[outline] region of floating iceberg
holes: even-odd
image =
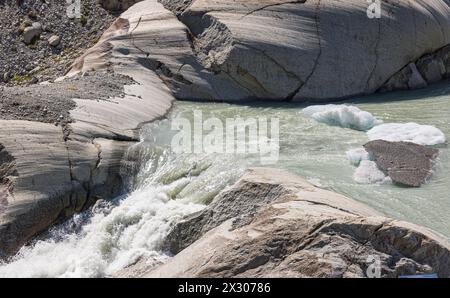
[[[310,106],[304,109],[303,108],[303,113],[311,117],[317,121],[323,123],[333,126],[338,126],[362,131],[366,131],[383,122],[378,120],[370,113],[362,110],[354,106],[344,105],[336,105],[330,104],[328,105],[318,105]]]
[[[382,140],[394,142],[399,141],[403,141],[415,143],[421,145],[435,145],[447,142],[446,141],[446,138],[442,131],[437,128],[433,126],[427,125],[422,125],[415,123],[390,123],[386,124],[382,124],[375,127],[368,131],[367,134],[370,140]]]
[[[374,161],[366,160],[362,160],[359,166],[356,170],[354,174],[353,178],[357,183],[362,184],[372,184],[379,183],[377,184],[388,183],[392,180],[379,169]]]
[[[370,160],[370,156],[368,152],[363,148],[355,148],[357,149],[352,149],[346,152],[347,157],[351,164],[355,166],[359,166],[362,160]]]

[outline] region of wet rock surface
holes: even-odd
[[[384,92],[396,90],[413,90],[426,87],[431,84],[450,78],[450,45],[448,45],[430,54],[427,54],[421,57],[414,62],[410,63],[394,75],[381,87],[379,91]]]
[[[439,153],[439,150],[416,144],[407,142],[389,142],[381,140],[376,140],[363,145],[367,152],[372,156],[378,167],[387,174],[388,174],[394,183],[412,187],[418,187],[425,183],[432,174],[433,164]]]
[[[281,186],[275,184],[253,183],[246,181],[239,186],[239,191],[234,191],[224,192],[217,196],[208,208],[197,214],[192,215],[187,219],[176,225],[167,237],[165,246],[171,253],[176,254],[190,245],[208,231],[228,220],[234,217],[233,226],[234,229],[249,224],[253,219],[258,210],[275,200],[288,191]]]
[[[158,119],[167,113],[171,106],[173,98],[164,87],[163,83],[151,72],[137,65],[123,63],[119,69],[110,68],[94,73],[88,72],[79,77],[67,78],[62,82],[26,87],[2,87],[0,127],[0,161],[8,157],[11,161],[2,163],[0,171],[0,256],[6,258],[12,255],[23,245],[37,234],[79,212],[83,211],[100,199],[114,198],[124,192],[121,168],[124,154],[131,145],[139,141],[139,129],[143,123]]]
[[[0,142],[0,214],[7,208],[9,192],[11,188],[12,184],[12,179],[17,176],[16,164],[14,157],[10,155],[10,154]]]

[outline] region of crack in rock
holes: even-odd
[[[320,10],[321,0],[318,0],[316,8],[315,19],[316,34],[319,50],[318,54],[314,62],[313,68],[311,72],[306,78],[304,81],[303,85],[298,88],[297,92],[293,93],[286,98],[286,100],[293,100],[301,91],[308,83],[311,78],[314,74],[318,66],[320,58],[321,58],[322,54],[322,42],[320,34]]]
[[[144,67],[152,71],[166,84],[170,84],[174,82],[183,84],[188,85],[193,85],[190,81],[185,79],[181,74],[177,73],[173,73],[165,64],[158,60],[150,57],[151,54],[138,46],[135,39],[134,32],[139,26],[142,20],[142,15],[138,21],[135,27],[130,31],[129,35],[132,43],[135,48],[139,51],[145,55],[146,57],[138,58],[138,62]],[[179,68],[181,69],[183,65]],[[173,79],[172,81],[169,79]]]
[[[366,84],[365,93],[370,93],[369,87],[370,89],[370,83],[373,78],[373,77],[378,66],[379,60],[379,55],[378,53],[379,47],[381,40],[381,36],[382,26],[381,19],[377,19],[378,23],[378,32],[374,49],[375,60],[374,65],[368,77]]]
[[[260,7],[249,12],[242,16],[241,19],[242,19],[257,12],[265,10],[272,7],[280,6],[288,4],[303,4],[308,0],[297,0],[295,1],[287,1],[282,3],[268,4],[264,6]]]

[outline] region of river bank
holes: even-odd
[[[0,255],[5,258],[11,256],[36,235],[82,211],[89,215],[86,225],[78,225],[76,230],[61,229],[66,235],[60,243],[51,237],[24,247],[8,269],[39,257],[44,265],[52,256],[57,245],[63,244],[69,252],[78,250],[78,242],[94,243],[81,252],[86,258],[73,253],[71,258],[55,257],[55,267],[36,267],[26,274],[50,276],[108,276],[128,266],[143,256],[162,263],[166,257],[159,246],[176,221],[209,203],[227,186],[237,180],[254,161],[252,156],[228,157],[218,161],[216,157],[171,156],[167,151],[168,120],[146,124],[166,117],[175,99],[193,100],[198,103],[179,104],[181,115],[196,109],[207,115],[220,117],[243,115],[255,118],[264,115],[281,119],[282,142],[277,166],[303,176],[314,184],[361,201],[394,217],[419,223],[446,235],[448,231],[447,213],[448,176],[444,174],[449,160],[445,137],[448,133],[447,91],[425,90],[414,93],[379,94],[351,102],[385,122],[399,124],[403,132],[407,122],[417,122],[412,126],[431,125],[443,133],[437,144],[440,152],[433,178],[421,188],[408,189],[389,184],[358,183],[354,178],[357,172],[345,155],[349,150],[362,148],[370,134],[364,131],[326,125],[304,114],[302,102],[321,102],[375,93],[389,80],[391,89],[414,89],[447,77],[447,47],[450,42],[449,21],[450,9],[445,1],[434,1],[431,6],[421,1],[412,6],[406,1],[390,5],[389,14],[379,20],[367,20],[365,6],[358,1],[348,0],[331,9],[329,1],[274,1],[274,5],[263,6],[256,0],[245,6],[227,1],[213,5],[216,9],[209,11],[208,0],[186,2],[186,6],[168,6],[166,1],[147,0],[134,5],[117,19],[94,46],[77,59],[60,83],[56,82],[33,95],[28,89],[2,89],[5,93],[0,132],[0,200]],[[118,247],[90,237],[90,231],[100,231],[113,245],[130,228],[131,232]],[[124,186],[130,176],[140,182],[123,201]],[[356,25],[337,31],[335,21],[341,24],[349,22],[347,10],[354,12]],[[105,71],[114,77],[97,80],[93,71]],[[205,101],[232,101],[240,105],[206,104]],[[53,86],[72,91],[52,94]],[[382,181],[386,177],[368,161]],[[51,254],[40,254],[41,243]],[[47,97],[39,107],[34,105],[42,96]],[[405,101],[391,101],[390,97],[404,97]],[[422,13],[424,5],[435,13]],[[154,140],[158,136],[166,136],[163,143]],[[300,105],[288,105],[285,101],[298,101]],[[181,169],[173,166],[174,162],[182,162]],[[259,104],[241,105],[259,99]],[[122,218],[123,209],[114,207],[123,204],[126,211]],[[412,84],[418,77],[424,84]],[[171,200],[179,195],[186,201]],[[88,209],[98,201],[98,208]],[[417,33],[426,37],[418,40]]]

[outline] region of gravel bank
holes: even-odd
[[[81,17],[70,18],[67,14],[68,5],[66,1],[56,0],[0,0],[0,85],[25,85],[54,79],[64,74],[75,58],[79,57],[86,49],[94,45],[103,32],[114,20],[116,16],[99,5],[97,0],[82,0]],[[32,43],[26,44],[24,31],[35,24],[40,24],[39,35],[32,39]]]
[[[95,72],[87,74],[89,76],[77,76],[57,83],[39,84],[31,86],[19,87],[0,87],[0,119],[7,120],[25,120],[65,125],[66,124],[72,122],[69,113],[76,105],[72,98],[99,100],[107,100],[112,97],[121,97],[124,95],[123,90],[123,86],[134,82],[131,78],[110,72]]]

